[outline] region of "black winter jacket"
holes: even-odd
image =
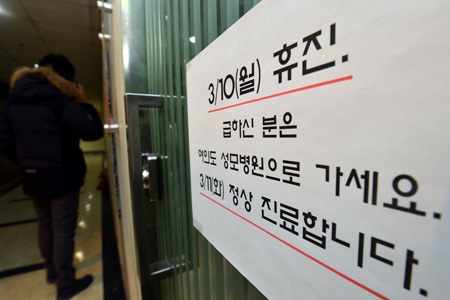
[[[32,69],[22,68],[13,75],[12,84],[12,93],[8,95],[6,103],[0,110],[0,150],[8,157],[20,166],[24,190],[28,195],[39,197],[52,197],[65,194],[81,187],[86,171],[86,167],[82,152],[79,146],[79,140],[92,141],[100,139],[103,135],[103,127],[97,111],[92,105],[86,103],[80,104],[75,100],[79,95],[74,83],[66,80],[47,68]]]

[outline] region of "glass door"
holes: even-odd
[[[131,0],[121,2],[122,45],[126,99],[126,107],[130,172],[132,196],[132,210],[142,299],[182,300],[186,299],[205,300],[258,300],[266,298],[222,256],[193,226],[190,189],[186,92],[186,63],[261,0],[163,0]]]
[[[163,98],[159,96],[132,94],[126,94],[126,102],[130,169],[131,167],[132,204],[139,273],[143,299],[161,298],[161,290],[159,280],[171,273],[171,268],[167,258],[162,251],[158,251],[158,239],[162,236],[157,234],[157,208],[162,205],[163,195],[160,187],[164,186],[163,182],[164,178],[162,171],[168,169],[165,165],[165,140],[162,128],[164,120]]]
[[[170,115],[175,113],[170,103],[174,98],[154,95],[126,94],[126,102],[129,152],[132,190],[132,201],[137,253],[142,299],[178,300],[183,299],[247,299],[256,300],[265,298],[193,227],[190,197],[188,170],[186,166],[186,149],[184,145],[184,134],[185,114],[180,114],[177,119]],[[185,103],[185,99],[177,99],[181,103]]]

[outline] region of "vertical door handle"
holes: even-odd
[[[146,197],[150,200],[148,201],[152,202],[161,201],[160,193],[159,168],[159,155],[152,153],[142,153],[142,170],[143,186]]]

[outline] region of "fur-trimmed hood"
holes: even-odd
[[[74,99],[78,101],[80,97],[80,94],[75,83],[68,80],[57,74],[52,68],[48,67],[31,68],[27,67],[21,67],[14,72],[11,78],[11,92],[26,97],[33,97],[40,93],[40,87],[44,81],[45,82],[44,78],[46,78],[50,84],[60,91],[63,95]]]

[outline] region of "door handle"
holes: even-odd
[[[105,132],[110,133],[118,132],[119,130],[119,125],[117,124],[104,124],[104,126]]]
[[[159,168],[159,155],[152,153],[142,153],[142,170],[143,186],[146,197],[148,198],[150,202],[154,202],[161,201],[160,191]]]

